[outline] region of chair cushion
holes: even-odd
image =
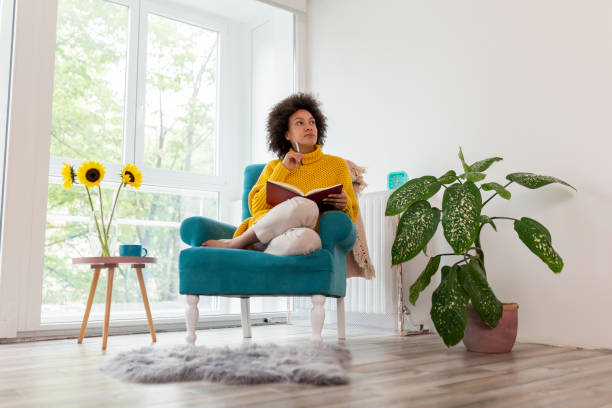
[[[346,293],[346,270],[344,256],[336,256],[326,249],[321,249],[308,255],[296,256],[278,256],[255,251],[201,247],[195,247],[182,250],[179,257],[180,294],[209,295],[254,295],[270,295],[283,296],[320,294],[333,297],[343,297]]]

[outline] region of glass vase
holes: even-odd
[[[104,234],[101,221],[99,216],[96,212],[92,211],[89,218],[89,224],[88,228],[89,242],[92,256],[101,256],[99,257],[113,256],[116,251],[117,231],[115,226],[111,226]],[[95,224],[97,219],[97,225]]]

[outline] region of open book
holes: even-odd
[[[320,212],[336,209],[332,205],[324,203],[322,199],[326,198],[329,194],[340,194],[343,188],[343,184],[338,184],[333,186],[314,189],[305,194],[298,188],[290,184],[268,180],[266,185],[267,193],[267,203],[272,206],[274,206],[284,201],[297,196],[302,196],[315,202],[318,206]]]

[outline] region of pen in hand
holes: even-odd
[[[296,140],[294,140],[296,146],[296,150],[299,154],[300,152],[299,145]],[[300,165],[303,165],[302,159],[300,159]]]

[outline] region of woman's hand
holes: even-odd
[[[301,153],[293,152],[288,152],[285,156],[282,162],[282,163],[287,169],[292,170],[299,164],[302,159],[302,155]]]
[[[331,205],[335,208],[339,210],[343,210],[346,205],[347,201],[347,197],[344,191],[340,191],[342,192],[339,194],[329,194],[326,199],[325,197],[323,200],[324,203]]]

